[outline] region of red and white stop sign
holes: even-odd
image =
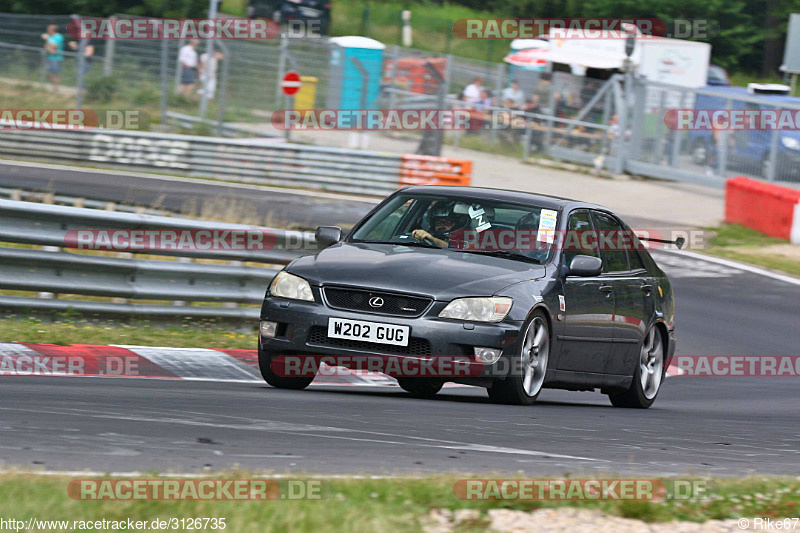
[[[298,72],[290,71],[285,75],[281,81],[281,88],[283,92],[287,95],[293,95],[298,92],[302,84]]]

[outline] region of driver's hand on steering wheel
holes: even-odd
[[[422,229],[412,230],[411,236],[420,241],[424,241],[426,239],[433,241],[434,237],[430,233]]]

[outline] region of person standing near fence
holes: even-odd
[[[40,36],[45,42],[44,46],[47,52],[47,76],[53,87],[53,92],[58,94],[60,83],[60,76],[63,62],[64,42],[64,37],[58,31],[58,26],[54,24],[49,24],[45,33]]]
[[[191,96],[197,79],[198,56],[196,49],[199,44],[199,40],[190,40],[187,44],[182,47],[179,52],[179,61],[182,68],[181,77],[181,82],[179,90],[179,94],[186,96]]]
[[[95,48],[91,41],[87,41],[85,45],[83,54],[84,58],[83,69],[82,76],[83,74],[84,79],[91,69],[93,57],[95,52]],[[69,48],[75,51],[79,51],[80,47],[80,43],[76,41],[69,41]]]

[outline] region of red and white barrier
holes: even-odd
[[[258,365],[258,359],[256,350],[232,349],[215,350],[211,349],[134,346],[74,345],[66,346],[47,344],[0,342],[0,376],[56,376],[122,378],[167,379],[226,382],[251,382],[263,384]],[[396,381],[384,375],[371,372],[341,368],[332,375],[318,375],[312,385],[383,386],[397,386]]]
[[[738,224],[751,228],[768,235],[788,240],[794,244],[800,244],[800,190],[794,189],[743,177],[737,177],[726,181],[725,222]]]

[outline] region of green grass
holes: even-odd
[[[512,142],[508,139],[498,137],[496,141],[491,141],[488,136],[476,135],[468,135],[464,134],[458,140],[458,147],[478,151],[522,159],[524,146],[522,142]],[[455,146],[455,140],[446,136],[444,144],[448,145]]]
[[[701,251],[709,254],[785,272],[800,277],[800,255],[797,251],[797,247],[781,239],[765,235],[755,230],[734,224],[727,224],[720,227],[706,229],[714,232],[715,236],[710,239],[707,248]]]
[[[12,473],[0,476],[0,516],[22,520],[29,518],[71,520],[146,520],[190,517],[225,518],[228,531],[350,531],[357,532],[388,531],[420,531],[432,509],[476,509],[481,513],[478,519],[470,521],[470,530],[483,531],[488,523],[487,510],[501,508],[529,511],[542,507],[562,507],[565,503],[518,501],[461,501],[453,495],[453,484],[460,476],[435,476],[423,478],[365,479],[330,479],[325,481],[323,493],[328,497],[319,500],[247,502],[225,501],[79,501],[70,499],[65,492],[69,481],[80,477],[38,476]],[[800,509],[798,502],[800,483],[796,478],[714,480],[716,488],[708,500],[668,500],[661,502],[620,501],[608,502],[570,502],[569,506],[598,509],[610,514],[653,522],[665,522],[673,520],[693,521],[756,516],[778,518],[797,516]],[[247,472],[233,472],[218,477],[231,478],[248,478]]]
[[[187,321],[184,327],[162,328],[159,324],[142,321],[128,325],[110,321],[103,323],[85,321],[74,313],[65,312],[55,322],[49,323],[32,317],[7,317],[0,320],[0,342],[21,342],[64,345],[77,344],[93,344],[97,345],[118,344],[173,347],[207,347],[213,349],[256,349],[257,344],[256,323],[253,324],[253,333],[244,333],[232,331],[208,319]]]

